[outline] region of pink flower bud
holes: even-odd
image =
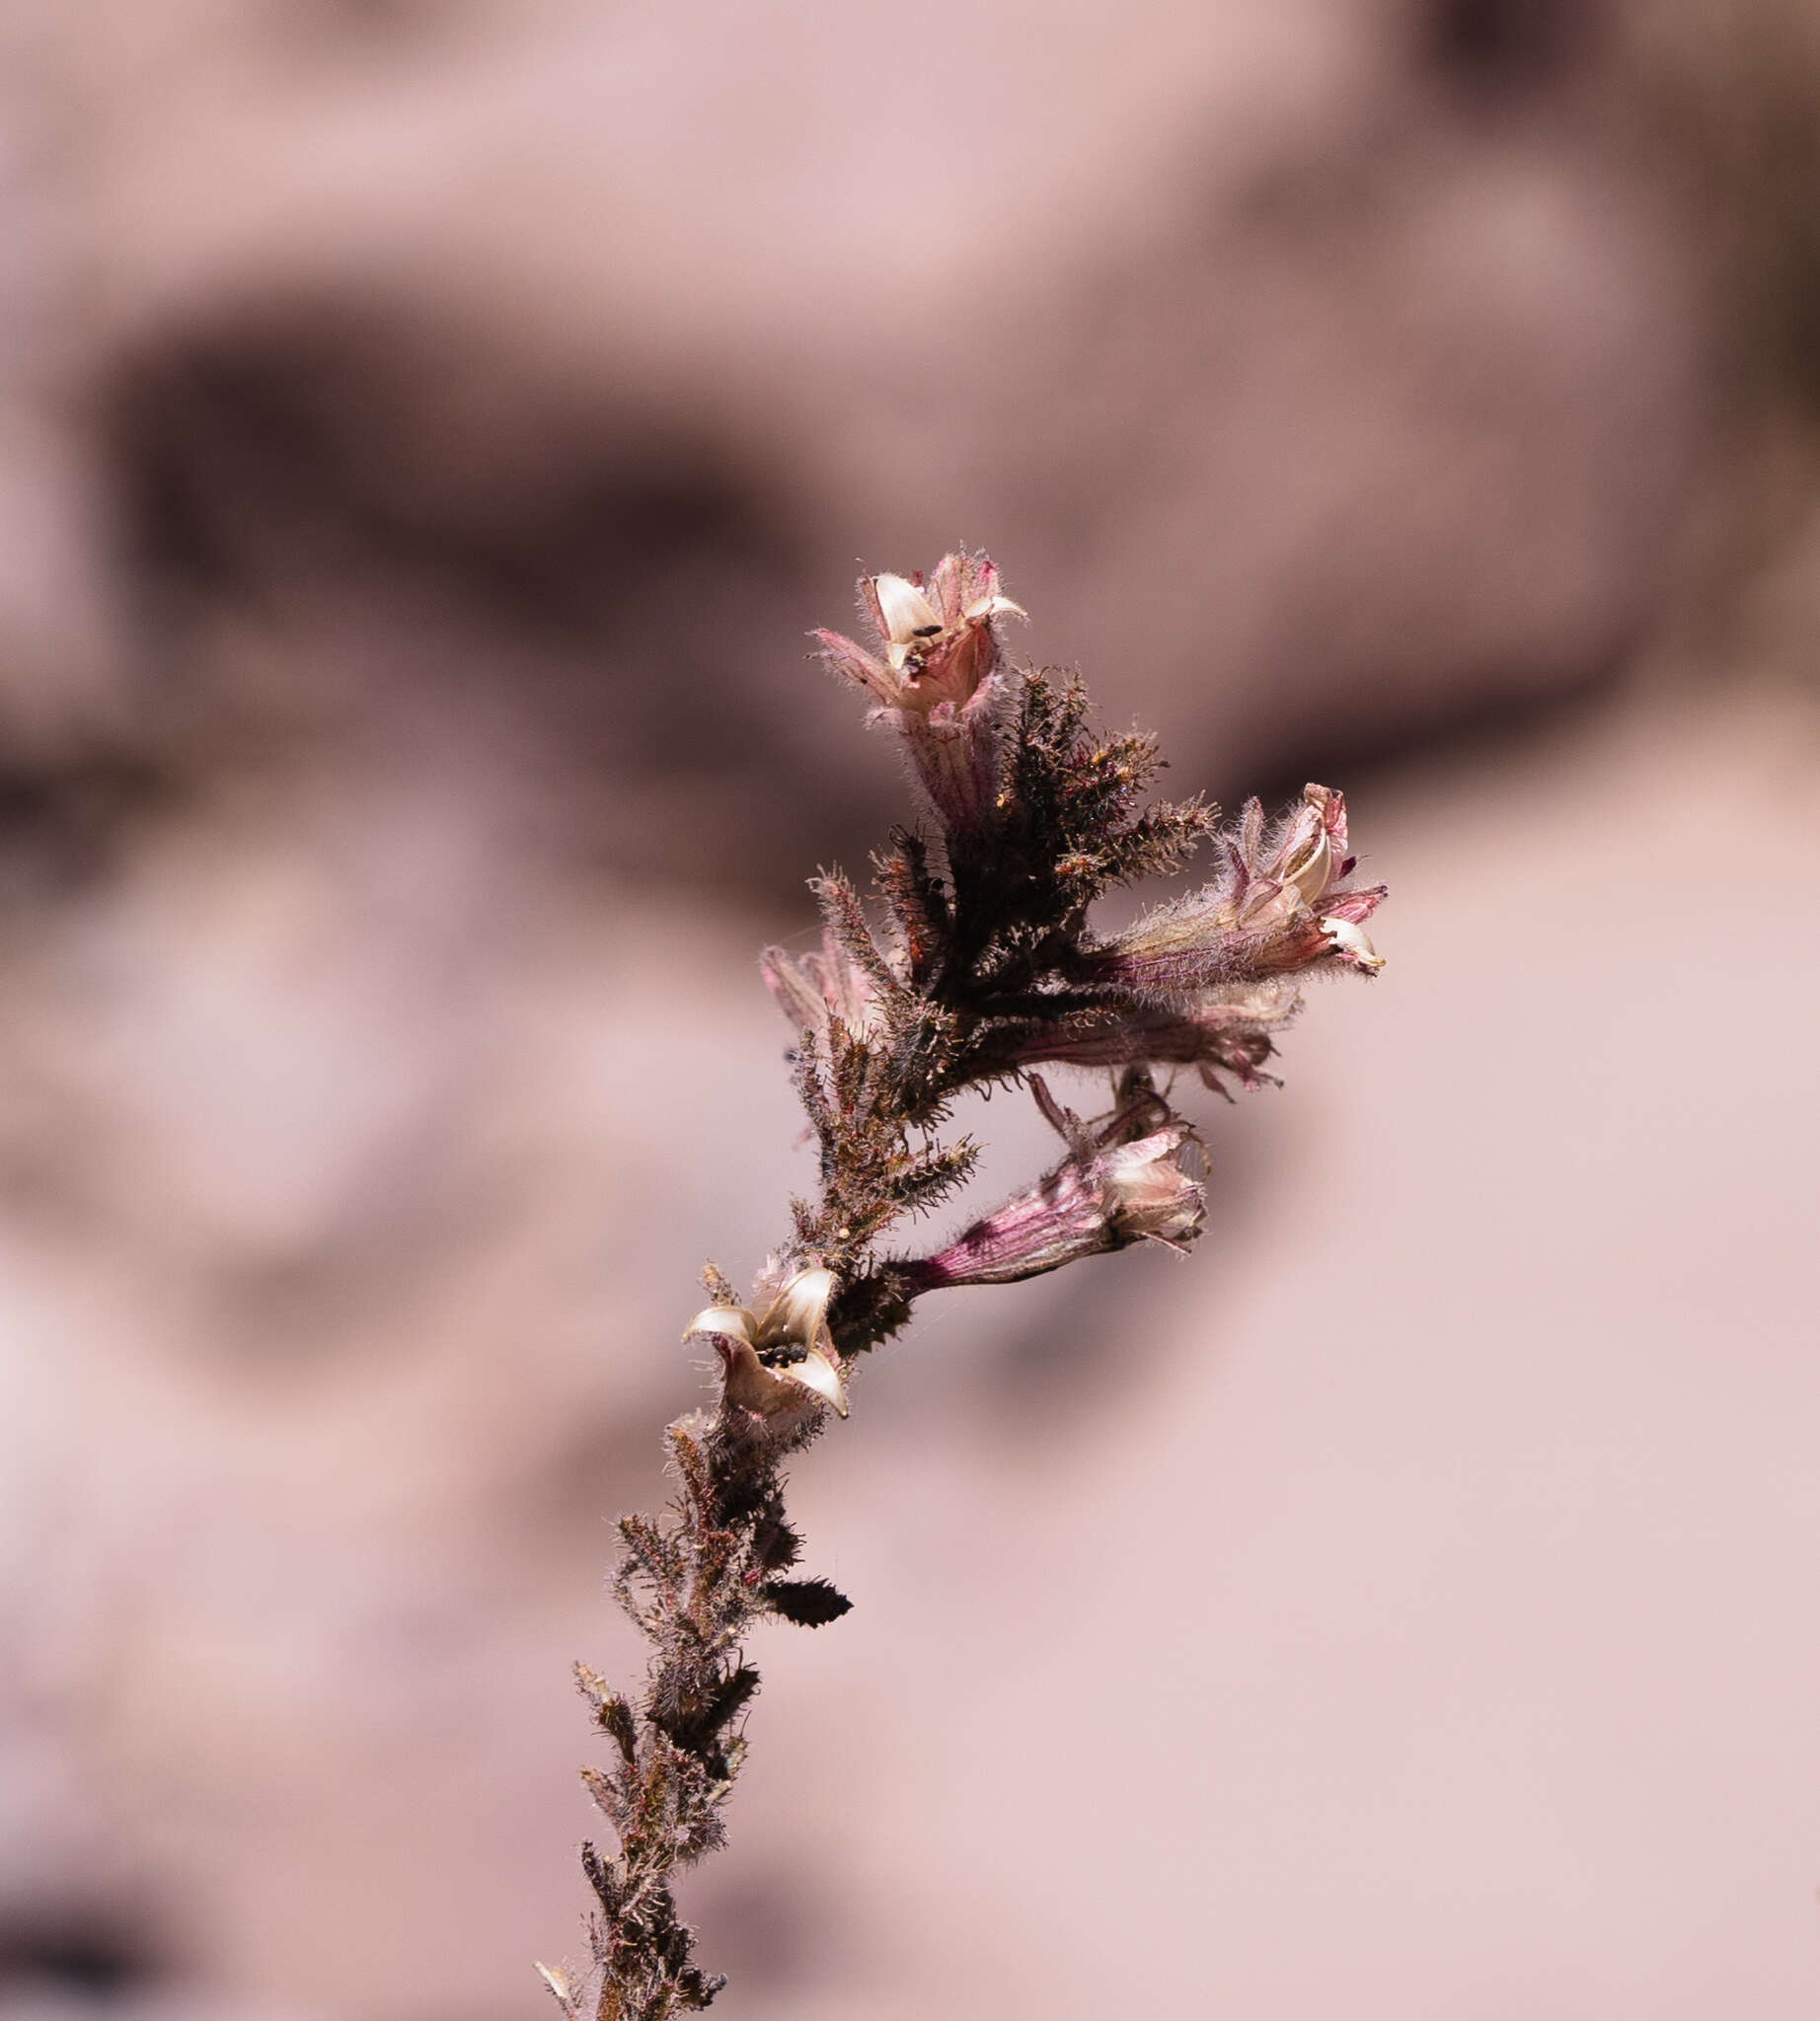
[[[761,976],[796,1031],[810,1030],[820,1036],[826,1033],[831,1017],[838,1017],[852,1035],[865,1036],[876,1026],[879,1015],[872,980],[829,932],[824,934],[822,950],[794,958],[778,947],[767,947],[760,955]]]

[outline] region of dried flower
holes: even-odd
[[[726,1405],[766,1420],[801,1414],[812,1398],[831,1406],[842,1418],[848,1414],[844,1372],[825,1320],[834,1282],[833,1273],[821,1267],[794,1272],[767,1307],[762,1320],[744,1306],[714,1305],[695,1315],[684,1335],[711,1334],[724,1366],[723,1396]]]
[[[1183,1144],[1199,1140],[1141,1077],[1128,1084],[1125,1097],[1111,1113],[1089,1124],[1056,1102],[1040,1076],[1030,1075],[1030,1085],[1041,1111],[1068,1146],[1068,1156],[1038,1182],[972,1226],[938,1254],[897,1266],[910,1295],[949,1286],[1012,1282],[1041,1274],[1076,1260],[1149,1239],[1179,1249],[1199,1235],[1205,1219],[1202,1188],[1180,1168]]]

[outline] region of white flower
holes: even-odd
[[[1351,964],[1369,973],[1375,973],[1385,967],[1385,961],[1362,929],[1350,920],[1335,916],[1324,916],[1318,923],[1332,944],[1334,951]]]

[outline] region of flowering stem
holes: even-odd
[[[1193,1068],[1209,1087],[1263,1085],[1273,1036],[1295,1011],[1298,973],[1382,967],[1363,929],[1383,890],[1340,888],[1351,869],[1342,796],[1319,786],[1272,827],[1253,800],[1230,829],[1200,802],[1144,804],[1143,791],[1159,762],[1149,737],[1095,735],[1081,682],[1004,669],[997,626],[1015,607],[984,558],[948,555],[925,580],[880,574],[860,584],[878,649],[819,633],[828,664],[873,694],[876,721],[901,736],[936,822],[932,837],[898,831],[875,861],[882,938],[858,891],[838,871],[815,881],[825,926],[821,950],[797,961],[768,949],[761,971],[798,1034],[792,1061],[819,1153],[819,1195],[793,1202],[793,1233],[762,1270],[749,1307],[710,1265],[710,1303],[686,1331],[720,1356],[719,1403],[670,1425],[665,1446],[678,1493],[662,1518],[623,1517],[614,1594],[652,1648],[642,1689],[627,1696],[583,1667],[576,1675],[613,1754],[584,1779],[619,1839],[612,1857],[584,1845],[581,1863],[597,1900],[587,1971],[539,1968],[573,2021],[655,2021],[708,2006],[723,1982],[701,1972],[672,1895],[673,1875],[724,1842],[723,1809],[745,1751],[744,1718],[760,1684],[744,1640],[767,1617],[818,1627],[851,1606],[824,1580],[790,1576],[802,1547],[785,1513],[783,1463],[845,1413],[854,1360],[905,1324],[915,1299],[932,1291],[1018,1280],[1146,1239],[1181,1249],[1200,1235],[1205,1203],[1180,1159],[1197,1134],[1154,1085],[1153,1067]],[[935,1252],[907,1257],[879,1246],[896,1224],[933,1208],[967,1180],[978,1153],[969,1140],[938,1141],[951,1101],[964,1089],[1024,1079],[1062,1143],[1054,1167]],[[1109,939],[1089,929],[1093,901],[1136,877],[1172,870],[1208,841],[1219,859],[1209,883]],[[1040,1066],[1102,1067],[1114,1076],[1111,1109],[1087,1122],[1053,1098]]]

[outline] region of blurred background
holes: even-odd
[[[1034,620],[1015,647],[1088,670],[1105,713],[1159,728],[1182,792],[1345,787],[1370,876],[1390,882],[1379,982],[1319,990],[1284,1047],[1287,1086],[1209,1115],[1211,1229],[1191,1264],[1128,1254],[1030,1286],[934,1301],[796,1473],[809,1560],[858,1603],[836,1629],[771,1633],[729,1851],[690,1891],[726,2011],[758,2021],[1223,2012],[1263,2021],[1812,2017],[1820,1991],[1820,1332],[1813,1315],[1820,787],[1820,15],[1804,0],[1131,0],[1123,7],[676,0],[4,0],[0,64],[0,2016],[160,2021],[477,2021],[549,2012],[529,1960],[579,1955],[588,1727],[567,1666],[639,1660],[600,1589],[614,1512],[659,1499],[656,1430],[707,1388],[677,1343],[704,1254],[747,1278],[809,1175],[755,948],[808,936],[807,872],[864,852],[905,805],[890,753],[806,656],[809,626],[848,624],[854,574],[987,547]],[[1019,1097],[991,1104],[992,1192],[1045,1156]]]

